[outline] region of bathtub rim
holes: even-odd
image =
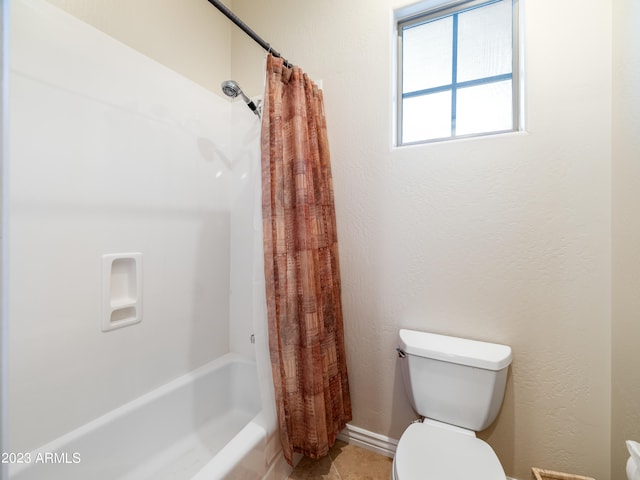
[[[33,459],[40,453],[64,451],[66,446],[84,435],[103,427],[136,410],[178,389],[186,386],[209,374],[230,364],[239,363],[257,366],[255,359],[233,352],[228,352],[194,369],[174,378],[154,389],[147,392],[64,434],[43,445],[28,452]],[[10,464],[8,470],[9,480],[14,476],[30,468],[30,463]],[[261,400],[261,408],[249,423],[255,422],[263,417],[262,413],[264,408],[262,392],[260,392]],[[266,429],[261,422],[257,422],[261,427]]]

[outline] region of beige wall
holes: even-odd
[[[231,27],[229,21],[205,0],[48,0],[48,1],[124,43],[212,91],[219,94],[221,82],[230,77]]]
[[[6,307],[8,294],[8,283],[6,279],[8,275],[7,249],[4,240],[7,236],[6,218],[5,209],[7,200],[5,196],[7,191],[6,166],[8,162],[8,125],[6,100],[8,93],[7,83],[4,73],[8,67],[8,57],[6,53],[8,47],[5,33],[8,28],[8,8],[5,1],[0,6],[0,69],[3,73],[0,82],[0,144],[0,182],[2,193],[0,193],[0,356],[3,365],[6,365],[6,359],[8,355],[8,311]],[[0,368],[0,452],[8,451],[6,434],[7,406],[8,391],[7,393],[8,380],[5,368]],[[0,479],[6,478],[8,474],[8,464],[0,464]]]
[[[340,239],[347,347],[355,425],[397,439],[414,416],[403,392],[394,350],[398,328],[407,327],[511,344],[515,354],[502,415],[484,436],[496,450],[509,476],[528,480],[531,465],[589,475],[604,480],[610,476],[610,289],[611,35],[611,0],[524,1],[527,133],[396,149],[391,147],[392,103],[392,10],[407,3],[393,0],[328,0],[320,2],[234,0],[234,11],[293,62],[302,66],[312,77],[323,82],[331,145]],[[260,88],[264,55],[253,47],[233,44],[232,73],[248,88]]]
[[[624,465],[628,456],[624,443],[626,439],[640,440],[640,375],[637,370],[640,365],[640,269],[640,218],[637,211],[640,200],[640,137],[640,94],[637,89],[640,84],[640,4],[635,0],[615,0],[614,4],[613,113],[613,162],[612,166],[613,204],[612,227],[613,249],[612,388],[612,479],[624,479]]]
[[[400,0],[311,2],[234,0],[229,6],[286,57],[323,82],[330,133],[340,234],[349,361],[356,425],[397,439],[412,416],[401,386],[393,351],[400,326],[509,343],[515,354],[503,410],[496,424],[482,435],[495,447],[509,475],[527,480],[531,465],[585,474],[604,480],[623,478],[624,438],[640,438],[640,384],[632,366],[638,364],[637,347],[640,325],[634,315],[640,285],[633,269],[640,261],[635,250],[640,234],[634,213],[640,173],[633,160],[638,158],[638,98],[632,86],[639,82],[638,52],[626,47],[637,44],[639,10],[633,0],[524,1],[527,133],[507,136],[396,149],[391,148],[392,84],[392,10],[408,3]],[[204,1],[172,2],[50,0],[217,93],[219,83],[232,75],[250,96],[263,92],[264,52]],[[611,241],[613,245],[613,280],[611,274]],[[613,62],[613,90],[609,66]],[[613,91],[613,140],[611,135]]]

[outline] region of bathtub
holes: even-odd
[[[262,408],[256,364],[236,354],[229,353],[132,401],[28,454],[14,460],[23,462],[11,464],[9,475],[10,480],[146,480],[173,480],[260,479],[267,478],[277,455],[270,440],[275,429],[275,425],[269,425]]]

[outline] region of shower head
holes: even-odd
[[[241,96],[245,102],[254,113],[259,117],[260,117],[259,109],[253,101],[244,94],[238,83],[233,80],[229,80],[222,82],[221,87],[224,94],[229,97],[234,98]]]
[[[236,81],[230,80],[222,82],[221,87],[224,94],[232,98],[236,98],[239,94],[246,98],[240,87]]]

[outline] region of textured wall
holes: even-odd
[[[323,81],[333,162],[341,254],[347,345],[355,425],[397,439],[413,416],[404,394],[394,352],[398,328],[407,327],[506,343],[515,349],[503,411],[494,426],[482,434],[496,450],[509,476],[528,480],[531,465],[584,474],[603,480],[609,477],[610,393],[610,195],[611,0],[524,1],[527,133],[393,149],[391,145],[393,64],[392,9],[405,5],[402,1],[331,0],[320,2],[234,0],[235,12],[290,60],[301,65],[314,79]],[[232,34],[232,72],[252,92],[262,87],[263,52]]]
[[[7,233],[6,197],[8,184],[5,167],[8,163],[8,144],[7,140],[8,134],[8,111],[6,105],[6,95],[8,95],[5,73],[8,69],[8,39],[5,33],[8,28],[8,6],[5,2],[0,7],[0,63],[3,74],[0,83],[0,140],[2,144],[0,148],[0,182],[2,193],[0,193],[0,321],[0,362],[5,366],[8,358],[8,310],[6,306],[8,298],[8,253],[5,240]],[[0,368],[0,451],[8,451],[6,430],[7,410],[7,387],[8,383],[6,368]],[[8,464],[0,464],[0,478],[6,478],[8,474]]]
[[[229,78],[230,52],[230,22],[205,0],[46,0],[108,34],[118,40],[218,94],[221,82]]]
[[[640,289],[640,220],[637,207],[640,203],[640,141],[638,135],[640,128],[640,95],[637,88],[640,83],[640,5],[636,0],[619,0],[614,3],[614,14],[613,111],[614,115],[613,128],[613,314],[612,385],[612,479],[625,479],[624,468],[628,455],[624,442],[627,438],[640,441],[640,375],[637,370],[640,363],[640,297],[638,293]]]

